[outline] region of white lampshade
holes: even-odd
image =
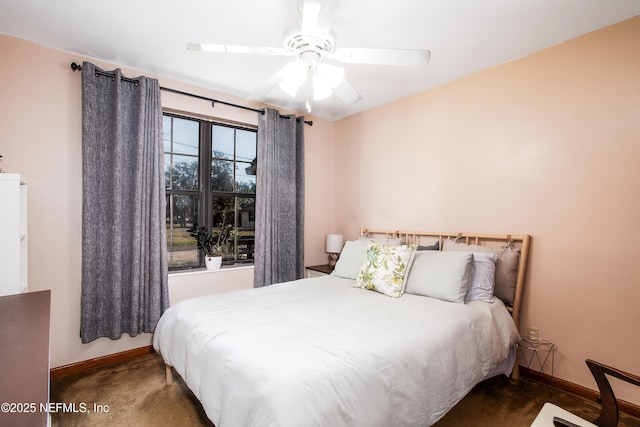
[[[294,98],[300,86],[304,84],[307,79],[307,74],[309,67],[304,61],[295,61],[284,67],[283,71],[285,75],[284,80],[279,83],[280,88],[290,96]]]
[[[339,234],[328,234],[326,237],[326,241],[325,252],[329,253],[333,253],[337,254],[341,252],[344,243],[343,236]]]
[[[313,88],[313,100],[321,100],[330,96],[335,88],[340,84],[344,77],[344,70],[343,68],[326,64],[320,63],[317,68],[312,80]]]

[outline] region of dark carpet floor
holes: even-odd
[[[201,406],[178,375],[174,375],[175,380],[172,386],[165,386],[164,366],[160,356],[153,354],[87,372],[53,380],[51,384],[51,402],[69,404],[75,404],[52,414],[52,425],[62,427],[89,426],[214,426],[206,417]],[[550,401],[586,419],[596,419],[600,405],[529,379],[514,381],[503,376],[488,380],[480,384],[434,426],[437,427],[528,427],[546,401]],[[640,420],[622,413],[619,427],[640,427]]]

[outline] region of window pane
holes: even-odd
[[[236,259],[238,261],[252,261],[254,257],[255,227],[255,198],[238,198],[238,217],[237,226]]]
[[[228,225],[235,226],[235,200],[234,196],[217,196],[212,199],[212,223],[215,229],[216,227],[220,228]]]
[[[236,132],[236,160],[240,161],[251,162],[256,158],[256,143],[257,133],[253,131],[249,131],[238,129]]]
[[[199,265],[199,258],[195,239],[192,238],[187,231],[197,220],[198,196],[168,195],[167,200],[166,230],[167,240],[168,264],[169,268],[174,268],[195,267]]]
[[[198,190],[198,170],[199,142],[200,134],[198,121],[184,119],[165,115],[163,118],[163,135],[165,155],[165,185],[167,189],[186,190]]]
[[[225,160],[213,159],[211,163],[211,187],[212,191],[223,191],[234,192],[234,178],[233,161]]]
[[[212,154],[214,158],[234,159],[234,141],[235,129],[223,126],[212,125]]]
[[[248,193],[255,194],[256,186],[256,176],[252,174],[252,167],[250,163],[238,162],[236,165],[236,192],[241,193]]]
[[[219,196],[212,199],[212,234],[216,239],[220,235],[226,235],[228,239],[225,251],[223,255],[223,263],[233,263],[235,258],[234,255],[234,234],[233,230],[235,229],[235,197],[231,196]]]
[[[199,152],[199,123],[193,120],[189,120],[173,117],[173,131],[172,135],[173,149],[174,153],[186,154],[198,156]]]
[[[163,136],[164,148],[164,152],[167,153],[171,152],[171,128],[172,118],[169,116],[163,116]]]
[[[171,182],[170,189],[179,190],[198,190],[198,158],[193,156],[173,155],[172,157],[171,174]]]
[[[165,184],[165,188],[169,189],[171,185],[171,154],[164,153],[164,164]]]

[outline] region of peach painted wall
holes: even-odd
[[[527,325],[539,327],[540,336],[559,345],[555,360],[555,376],[591,388],[597,388],[584,362],[588,357],[639,375],[640,362],[640,136],[640,16],[519,59],[337,122],[335,128],[335,214],[337,230],[354,238],[360,227],[455,232],[530,234],[533,238],[520,332],[524,334]],[[638,389],[622,386],[621,398],[640,405]],[[438,52],[432,52],[432,61],[438,61]]]
[[[0,166],[8,172],[20,173],[28,184],[29,291],[52,289],[51,350],[51,366],[56,367],[151,344],[151,334],[144,334],[135,338],[125,336],[119,340],[99,339],[89,344],[81,344],[79,335],[81,272],[81,76],[69,70],[71,61],[80,62],[88,58],[47,48],[0,34],[0,154],[5,157]],[[331,232],[332,202],[332,185],[327,182],[332,166],[333,123],[314,117],[306,117],[314,122],[313,127],[306,127],[306,218],[309,225],[305,234],[307,263],[317,264],[325,261],[324,234]],[[170,275],[169,283],[171,303],[195,296],[253,287],[253,268],[235,270],[212,273]],[[162,92],[163,106],[219,118],[257,124],[257,114],[217,104],[213,109],[208,102]],[[158,78],[162,86],[258,108],[263,106],[222,94],[159,77],[147,72],[123,69],[127,76],[147,75]],[[92,60],[97,65],[110,70],[119,66]]]

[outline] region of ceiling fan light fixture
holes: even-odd
[[[330,65],[323,63],[319,63],[312,79],[313,91],[313,98],[315,101],[324,99],[330,96],[335,88],[340,84],[344,77],[344,69],[340,67]]]
[[[307,79],[307,72],[308,68],[307,64],[301,61],[289,63],[283,70],[285,78],[278,84],[280,88],[291,97],[295,97],[298,89]]]

